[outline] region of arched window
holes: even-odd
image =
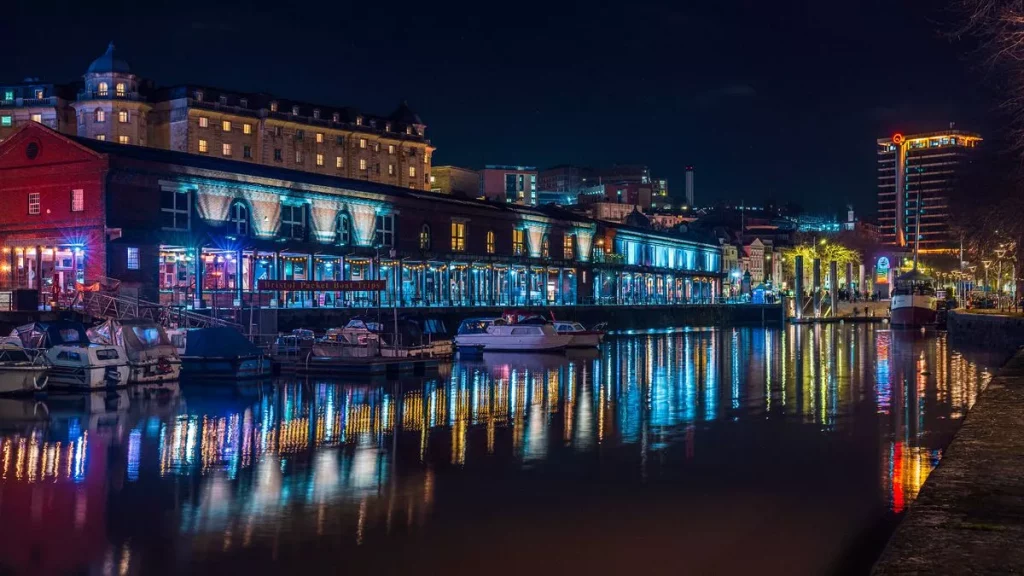
[[[244,202],[236,200],[232,203],[229,214],[229,231],[234,234],[240,236],[248,236],[250,223],[249,218],[249,211],[248,207]]]
[[[129,112],[123,109],[118,111],[118,121],[121,123],[129,123],[130,119],[129,116]]]
[[[542,237],[541,254],[543,258],[549,258],[549,236],[546,234]]]
[[[431,247],[431,230],[429,224],[423,224],[421,228],[419,239],[419,249],[425,251],[429,251]]]
[[[349,215],[346,213],[338,214],[336,225],[336,242],[340,245],[347,245],[350,241],[351,223]]]
[[[96,109],[95,112],[95,122],[100,123],[105,122],[105,111],[101,109]]]
[[[486,233],[486,252],[489,254],[495,254],[495,233],[491,230]]]
[[[108,96],[109,92],[109,86],[107,82],[99,82],[97,89],[98,96],[104,97]]]
[[[125,83],[117,83],[115,87],[116,96],[124,98],[126,95],[126,87]]]

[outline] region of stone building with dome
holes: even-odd
[[[389,115],[373,115],[351,107],[313,104],[262,93],[247,93],[200,85],[157,86],[154,82],[137,76],[111,42],[106,51],[89,65],[81,81],[68,84],[41,83],[38,78],[28,78],[21,83],[0,85],[0,142],[26,123],[37,122],[63,134],[127,145],[151,147],[360,180],[429,191],[433,148],[425,135],[426,125],[404,101]]]

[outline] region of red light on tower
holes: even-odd
[[[901,145],[904,141],[904,136],[900,133],[895,133],[892,137],[892,142],[897,145]]]

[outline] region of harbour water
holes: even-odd
[[[966,413],[1005,355],[954,350],[942,332],[892,331],[879,325],[856,324],[759,329],[695,329],[614,336],[598,351],[546,356],[496,355],[444,366],[438,377],[369,384],[283,378],[272,383],[226,387],[193,383],[82,396],[0,402],[0,569],[17,573],[171,574],[316,572],[531,573],[865,573],[938,460]]]

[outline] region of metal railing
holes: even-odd
[[[134,298],[113,295],[100,292],[82,292],[73,307],[92,316],[118,320],[129,319],[147,319],[165,326],[171,326],[182,328],[230,327],[243,332],[241,325],[214,317],[182,309]]]

